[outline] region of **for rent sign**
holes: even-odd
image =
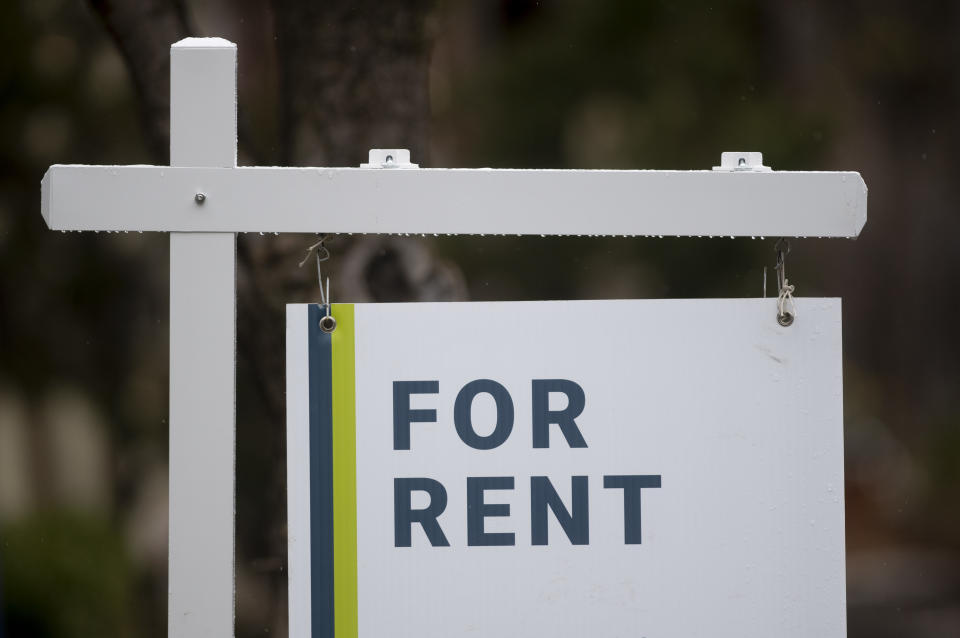
[[[800,318],[789,329],[777,326],[773,299],[334,305],[335,332],[320,330],[323,307],[303,305],[288,306],[288,462],[291,635],[308,637],[456,636],[837,637],[845,635],[845,610],[840,302],[833,299],[800,299]]]

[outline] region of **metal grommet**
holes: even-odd
[[[787,311],[777,314],[777,322],[782,326],[786,327],[791,326],[794,321],[794,313]]]
[[[324,332],[328,333],[332,333],[336,328],[337,323],[335,319],[332,315],[325,315],[320,319],[319,324],[320,329]]]

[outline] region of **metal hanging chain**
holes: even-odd
[[[311,254],[315,254],[319,289],[321,303],[325,308],[325,313],[319,323],[320,330],[331,334],[336,328],[336,320],[331,314],[330,283],[329,276],[324,280],[321,268],[321,263],[330,259],[330,253],[325,244],[329,237],[329,234],[323,234],[317,242],[307,248],[307,253],[304,259],[298,264],[301,268],[310,258]]]
[[[785,257],[790,251],[790,244],[788,240],[781,238],[774,244],[777,255],[775,267],[777,274],[778,287],[777,312],[777,321],[782,326],[790,326],[796,318],[796,309],[793,297],[795,287],[789,283],[785,273]]]

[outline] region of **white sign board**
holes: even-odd
[[[287,335],[290,627],[294,638],[609,636],[647,637],[838,638],[846,635],[840,300],[798,299],[798,319],[790,328],[777,325],[775,299],[333,305],[338,326],[332,334],[319,330],[320,306],[289,305]]]

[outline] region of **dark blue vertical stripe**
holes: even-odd
[[[310,431],[310,498],[311,546],[312,638],[334,638],[334,575],[333,502],[332,422],[332,364],[331,335],[320,330],[319,323],[326,308],[312,303],[308,308]]]

